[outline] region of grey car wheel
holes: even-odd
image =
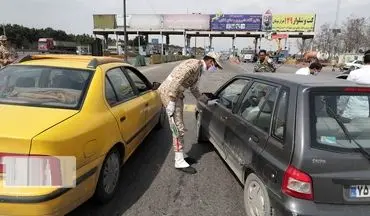
[[[116,148],[113,148],[107,155],[104,161],[101,169],[97,186],[94,197],[96,201],[100,202],[101,203],[105,203],[112,199],[114,195],[117,190],[119,182],[121,163],[121,159],[120,154]]]
[[[244,200],[246,212],[248,216],[271,216],[271,206],[268,194],[266,188],[264,184],[255,174],[251,173],[247,178],[244,187]]]

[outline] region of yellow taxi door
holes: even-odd
[[[161,103],[158,94],[151,89],[151,84],[143,74],[134,68],[132,67],[123,67],[124,70],[131,80],[131,81],[137,90],[139,95],[140,95],[145,102],[146,108],[146,125],[145,125],[147,134],[154,127],[157,122],[156,120],[160,112]]]
[[[114,68],[106,72],[105,87],[105,92],[107,100],[110,106],[111,110],[116,119],[120,129],[122,138],[124,140],[126,147],[126,155],[130,155],[137,147],[141,142],[142,131],[145,123],[145,117],[146,107],[145,102],[142,97],[137,94],[127,77],[121,68]]]

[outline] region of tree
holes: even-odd
[[[357,52],[366,45],[367,41],[366,34],[366,28],[367,26],[366,19],[362,17],[363,18],[354,18],[350,17],[343,23],[342,32],[342,38],[345,52]]]
[[[307,41],[307,39],[304,43],[302,39],[297,39],[296,42],[297,47],[299,51],[304,53],[308,51],[309,50],[310,50],[311,45],[313,42],[313,40]]]
[[[319,32],[315,38],[313,43],[316,50],[327,53],[330,53],[332,49],[332,45],[335,39],[334,39],[332,30],[330,29],[330,25],[329,23],[325,23],[320,27],[320,31]]]
[[[79,35],[68,34],[64,31],[60,30],[55,30],[51,28],[42,29],[28,28],[20,25],[14,24],[12,25],[8,23],[5,27],[7,36],[12,45],[19,49],[23,47],[26,49],[33,49],[37,48],[37,43],[39,38],[48,37],[56,39],[54,40],[67,41],[73,41],[79,44],[90,44],[94,41],[93,37],[87,34]]]

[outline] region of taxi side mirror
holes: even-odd
[[[152,90],[157,90],[161,84],[162,83],[157,82],[153,82],[152,85]]]

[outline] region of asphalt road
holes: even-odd
[[[199,173],[192,175],[188,175],[174,169],[174,154],[171,148],[171,135],[168,126],[161,130],[152,132],[146,140],[124,166],[119,190],[114,200],[103,206],[96,205],[90,200],[69,214],[69,216],[116,216],[120,215],[125,216],[237,216],[245,215],[243,200],[243,188],[212,147],[206,144],[197,144],[195,140],[195,116],[188,106],[184,115],[185,124],[187,131],[185,137],[185,153],[199,161],[194,166]],[[208,73],[202,77],[200,84],[201,91],[206,92],[215,91],[224,82],[236,74],[252,72],[253,65],[249,64],[232,65],[224,62],[224,70]],[[141,68],[142,72],[152,81],[163,81],[178,62],[159,65],[153,65]],[[298,69],[291,66],[282,66],[278,72],[293,73]],[[195,100],[189,92],[185,92],[185,104],[195,104]]]

